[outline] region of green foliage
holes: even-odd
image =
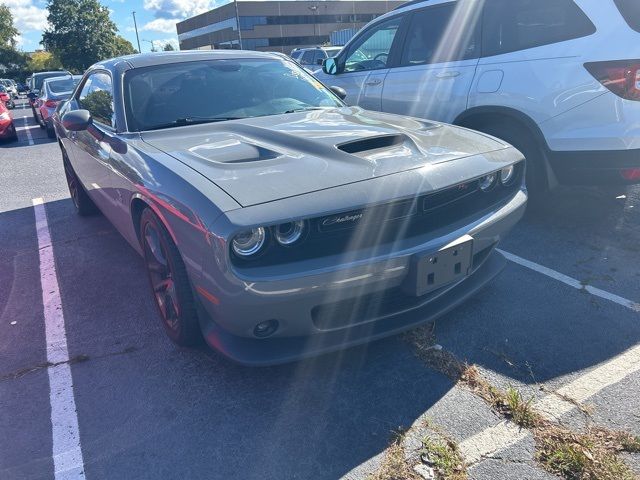
[[[167,42],[163,48],[164,51],[175,51],[175,49],[172,44],[168,43]]]
[[[47,0],[49,28],[44,32],[42,43],[47,51],[51,52],[59,58],[64,67],[74,72],[80,73],[96,62],[119,55],[133,52],[133,46],[123,38],[117,35],[117,28],[114,22],[109,18],[109,10],[97,0]]]
[[[116,35],[113,46],[113,50],[110,56],[115,57],[124,55],[128,55],[138,53],[131,43],[120,35]]]
[[[39,51],[32,53],[27,63],[29,72],[34,72],[54,70],[58,70],[62,69],[62,65],[59,59],[50,52],[44,51]]]
[[[8,47],[15,50],[16,42],[16,38],[19,34],[18,30],[14,26],[12,13],[7,6],[3,4],[0,4],[0,48]]]

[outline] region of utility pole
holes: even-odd
[[[135,30],[136,34],[137,43],[138,47],[138,52],[142,54],[141,49],[140,42],[137,25],[136,18],[136,13],[134,10],[132,13],[133,17]]]
[[[239,19],[238,5],[237,0],[234,0],[235,11],[236,17],[238,36],[239,46],[240,50],[243,50],[242,40],[241,31],[241,27]]]
[[[314,37],[317,37],[317,17],[316,17],[319,8],[317,2],[316,5],[310,6],[307,8],[313,12],[313,13],[314,23],[313,21],[314,27]]]

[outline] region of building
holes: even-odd
[[[275,1],[271,0],[261,1],[242,0],[233,2],[185,20],[177,24],[177,31],[181,50],[206,49],[238,49],[282,52],[288,54],[295,48],[329,44],[331,33],[339,30],[350,29],[359,29],[373,19],[405,3],[405,1],[377,0]]]

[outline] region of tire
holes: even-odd
[[[9,138],[9,141],[12,142],[16,142],[19,140],[16,128],[14,127],[16,126],[12,124],[12,134]]]
[[[38,114],[37,119],[38,124],[41,130],[42,129],[46,129],[46,124],[42,118],[41,115]]]
[[[545,157],[542,149],[538,144],[533,135],[529,130],[516,124],[510,123],[504,119],[500,121],[488,123],[483,125],[474,125],[470,127],[491,135],[492,135],[505,141],[517,148],[525,157],[526,161],[526,183],[530,198],[530,201],[536,202],[544,197],[549,190],[549,184],[546,172]]]
[[[52,139],[56,139],[57,138],[55,130],[51,124],[50,122],[46,124],[46,131],[48,138]]]
[[[85,190],[72,167],[66,154],[63,149],[63,164],[68,187],[72,200],[77,212],[81,216],[88,216],[98,213],[98,209]]]
[[[166,333],[173,342],[180,346],[190,347],[200,344],[202,340],[202,335],[198,318],[192,289],[185,266],[179,251],[166,229],[155,213],[148,207],[142,211],[139,228],[140,239],[150,286],[159,315]]]

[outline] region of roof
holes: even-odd
[[[131,68],[138,68],[150,66],[193,61],[204,60],[255,58],[280,58],[281,56],[277,54],[266,52],[239,50],[200,50],[198,51],[185,51],[163,52],[147,53],[124,56],[104,61],[94,65],[106,68],[112,67],[119,63],[124,62],[128,63]]]

